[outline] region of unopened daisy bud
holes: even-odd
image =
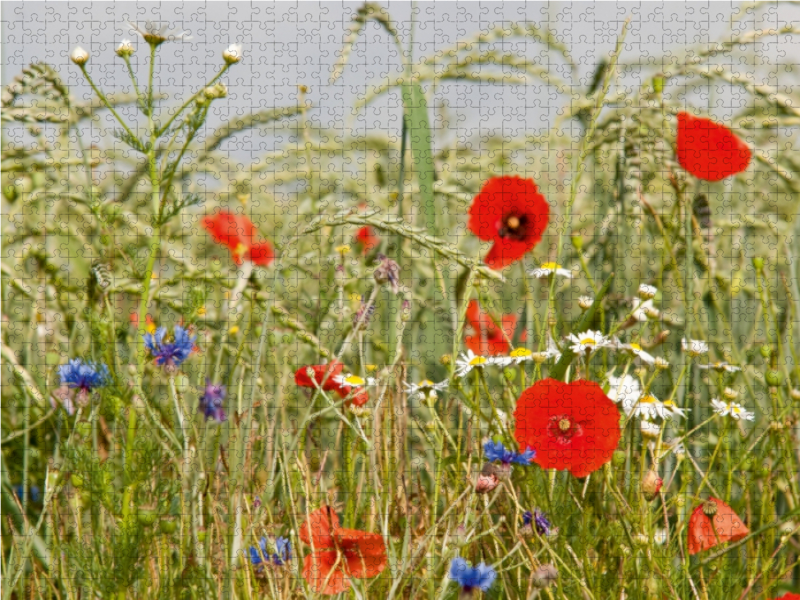
[[[85,65],[88,61],[90,57],[89,53],[81,47],[77,46],[70,54],[70,58],[72,62],[79,66]]]
[[[649,470],[645,475],[642,481],[641,488],[645,498],[649,501],[653,500],[657,495],[663,485],[663,481],[654,470]]]
[[[558,570],[553,564],[546,564],[538,567],[532,574],[531,581],[536,588],[545,588],[553,584],[558,578]]]
[[[800,400],[800,389],[794,388],[790,391],[790,395],[793,400]]]
[[[654,364],[657,369],[662,369],[660,370],[668,369],[670,365],[669,362],[661,357],[656,357]]]
[[[228,90],[226,86],[222,83],[218,83],[204,89],[203,94],[207,100],[211,100],[223,98],[227,97]]]
[[[125,58],[132,56],[134,54],[135,50],[131,41],[126,39],[123,39],[115,51],[118,56]]]
[[[660,319],[660,311],[656,308],[652,306],[647,306],[644,311],[648,319],[656,320]]]
[[[548,317],[547,322],[549,327],[555,327],[558,323],[558,319],[556,315],[552,314],[551,313]]]
[[[632,536],[633,541],[635,545],[642,547],[647,546],[649,542],[648,535],[641,533],[637,533]]]
[[[242,44],[231,44],[222,54],[223,58],[227,64],[234,64],[240,62],[242,58]]]
[[[726,387],[723,392],[723,397],[727,399],[728,400],[734,400],[738,397],[739,393],[735,390],[731,388],[727,387]]]
[[[654,298],[657,292],[657,288],[653,286],[645,284],[641,284],[638,289],[637,294],[640,299],[645,300],[649,300]]]
[[[589,296],[581,296],[578,300],[579,307],[583,310],[588,310],[592,306],[593,302],[593,298]]]
[[[752,260],[753,264],[757,271],[762,271],[764,267],[764,259],[761,257],[754,257]]]
[[[549,358],[548,353],[544,352],[534,352],[531,356],[533,361],[538,364],[542,364],[546,362]]]
[[[573,235],[571,239],[572,244],[574,248],[578,251],[582,250],[583,244],[583,240],[581,236],[579,235]]]
[[[444,366],[448,366],[451,364],[452,360],[452,356],[449,354],[445,354],[440,357],[439,362]]]

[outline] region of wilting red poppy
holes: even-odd
[[[363,254],[367,254],[373,249],[378,247],[380,240],[379,236],[375,233],[373,228],[369,226],[365,226],[358,230],[355,236],[356,241],[361,245]]]
[[[308,519],[300,528],[299,537],[305,543],[312,546],[313,552],[304,559],[303,576],[314,591],[327,595],[332,595],[348,590],[351,586],[350,577],[364,579],[374,577],[383,571],[387,564],[387,553],[382,535],[356,530],[340,528],[338,517],[331,507],[324,506],[310,514]]]
[[[730,541],[737,541],[748,535],[749,530],[730,506],[717,498],[709,497],[709,499],[694,510],[689,520],[687,541],[689,554],[693,555],[714,547],[719,544]]]
[[[515,437],[521,447],[536,448],[537,453],[534,461],[543,468],[567,469],[576,477],[584,477],[610,461],[620,439],[619,410],[595,382],[580,380],[568,384],[554,379],[544,379],[526,389],[519,398],[515,412]]]
[[[346,398],[352,393],[354,386],[339,382],[338,378],[342,375],[343,367],[342,363],[338,362],[333,362],[323,365],[313,365],[303,366],[295,372],[295,381],[298,386],[315,389],[320,385],[324,391],[336,391],[341,398]],[[364,389],[360,389],[350,400],[351,405],[362,406],[369,400],[368,392]],[[314,380],[310,377],[307,372],[309,368],[313,370],[314,376]]]
[[[490,177],[473,201],[469,214],[468,228],[481,240],[495,242],[484,261],[489,267],[499,270],[521,258],[539,242],[547,225],[549,216],[549,206],[532,179],[523,179],[517,176]]]
[[[751,152],[746,143],[733,134],[729,129],[706,118],[700,118],[681,111],[677,116],[678,120],[677,140],[676,141],[678,162],[684,169],[699,179],[710,181],[718,181],[747,169],[751,158]]]
[[[471,300],[467,306],[466,319],[476,334],[465,336],[465,345],[476,354],[483,356],[507,355],[511,349],[509,342],[513,337],[517,323],[517,316],[512,314],[503,315],[501,319],[501,327],[497,327],[489,315],[481,310],[479,303],[475,300]],[[523,330],[520,341],[525,341],[527,332]]]
[[[241,265],[245,259],[261,266],[267,266],[275,259],[274,250],[268,241],[257,241],[258,231],[254,224],[245,215],[237,215],[223,210],[211,216],[204,217],[201,224],[211,235],[216,242],[226,246],[231,251],[233,260],[237,265]]]

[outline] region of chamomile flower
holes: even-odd
[[[411,397],[418,395],[420,399],[425,399],[447,388],[449,384],[449,379],[438,383],[425,379],[416,384],[413,384],[405,382],[404,385],[407,395]]]
[[[608,379],[610,387],[607,396],[616,403],[620,403],[626,415],[630,416],[642,395],[642,389],[638,380],[628,374],[623,377],[616,377],[609,374]]]
[[[684,338],[682,341],[682,350],[687,353],[692,357],[698,357],[709,352],[709,347],[706,342],[699,340],[688,340]]]
[[[333,377],[334,382],[340,385],[345,385],[353,387],[360,387],[373,386],[377,385],[377,379],[368,377],[364,378],[348,372],[347,374],[339,375]]]
[[[645,300],[650,300],[654,298],[658,291],[656,287],[646,284],[640,284],[637,293],[640,299]]]
[[[163,43],[169,41],[187,41],[191,39],[187,32],[180,32],[176,30],[170,30],[168,25],[159,26],[159,24],[153,22],[147,21],[144,26],[129,22],[134,32],[142,37],[144,41],[153,46],[158,46]]]
[[[553,262],[547,262],[542,264],[537,268],[529,272],[530,275],[536,278],[546,278],[552,275],[568,278],[572,278],[572,272]]]
[[[642,420],[640,424],[642,435],[647,438],[651,438],[655,439],[660,435],[661,429],[660,425],[651,421],[646,420]]]
[[[491,359],[480,355],[476,355],[471,349],[467,349],[466,353],[462,353],[456,361],[456,365],[457,369],[455,375],[461,379],[475,368],[481,368],[489,364],[493,364],[495,362]]]
[[[715,398],[711,400],[715,413],[721,416],[730,416],[736,420],[747,420],[751,421],[755,420],[755,413],[748,411],[740,404],[733,402],[729,402],[727,403]]]
[[[655,309],[652,300],[634,300],[632,316],[637,322],[644,322],[648,321],[649,316]]]
[[[634,343],[628,344],[620,344],[618,349],[623,349],[628,351],[647,364],[651,365],[655,364],[656,360],[652,355],[642,349],[641,345]]]
[[[669,400],[664,402],[659,401],[654,395],[649,394],[640,398],[636,404],[632,412],[633,416],[640,416],[645,419],[653,419],[657,418],[666,419],[670,419],[674,417],[685,417],[685,409],[676,406],[673,401]]]
[[[708,370],[713,370],[721,372],[733,373],[741,371],[740,367],[732,365],[724,361],[713,363],[703,365],[697,365],[699,369]]]
[[[534,352],[522,347],[514,350],[508,356],[494,357],[493,362],[503,367],[512,365],[518,365],[525,362],[534,360]]]
[[[566,340],[572,343],[571,350],[576,353],[580,354],[587,351],[591,352],[604,347],[608,344],[608,339],[599,331],[588,330],[577,334],[570,334]]]

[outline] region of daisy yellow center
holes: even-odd
[[[656,398],[655,397],[651,395],[646,395],[648,396],[645,396],[640,399],[640,403],[645,404],[653,403],[657,402]]]
[[[432,387],[435,384],[431,381],[426,379],[427,380],[423,380],[419,383],[419,387],[422,388]]]
[[[554,271],[560,268],[560,267],[561,266],[556,263],[552,262],[547,262],[542,264],[540,268],[544,270],[550,271]]]
[[[345,382],[349,385],[364,385],[365,381],[364,379],[358,376],[354,375],[351,375],[345,378]]]
[[[510,355],[513,358],[521,358],[528,357],[532,356],[532,352],[525,348],[519,348],[512,351]]]
[[[667,400],[663,402],[663,405],[667,407],[673,407],[677,406],[675,404],[672,400]]]
[[[487,362],[486,358],[481,356],[477,356],[470,360],[469,365],[472,366],[481,366]]]
[[[558,424],[559,430],[563,432],[567,432],[570,428],[571,424],[569,420],[565,418],[559,420]]]
[[[633,343],[630,344],[631,349],[635,352],[641,352],[642,350],[641,346],[637,344]]]
[[[587,338],[582,338],[580,341],[581,345],[593,345],[597,344],[595,339],[590,337],[585,337]]]
[[[338,246],[334,249],[336,253],[343,254],[348,254],[351,250],[350,246],[348,245],[341,245],[339,246]]]
[[[736,414],[737,415],[741,414],[742,410],[739,407],[730,405],[728,407],[732,414]]]

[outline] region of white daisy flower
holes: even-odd
[[[663,402],[663,406],[672,413],[671,416],[676,417],[686,418],[685,412],[691,409],[678,407],[672,400],[668,400]]]
[[[634,343],[628,344],[621,344],[619,349],[624,349],[629,351],[644,362],[650,365],[655,364],[656,360],[652,355],[642,349],[641,345]]]
[[[737,366],[731,365],[724,361],[720,361],[722,362],[711,363],[704,365],[697,365],[700,369],[707,370],[712,369],[721,372],[725,372],[732,373],[741,371],[741,368]]]
[[[661,426],[651,421],[646,420],[642,420],[640,424],[642,435],[647,438],[657,438],[660,434],[661,430]]]
[[[655,309],[652,299],[643,301],[641,300],[634,300],[632,316],[637,322],[644,322],[648,321],[649,316]]]
[[[417,394],[422,398],[428,397],[431,393],[435,393],[447,389],[450,380],[446,380],[436,383],[426,379],[419,382],[420,383],[415,384],[404,382],[405,389],[408,396],[413,396]]]
[[[637,293],[640,299],[645,300],[649,300],[655,297],[658,291],[656,287],[646,284],[640,284]]]
[[[640,398],[634,407],[632,413],[633,416],[641,416],[642,418],[651,420],[657,418],[666,419],[670,419],[678,416],[685,417],[685,409],[679,408],[671,401],[660,402],[653,394],[649,394]]]
[[[623,377],[616,377],[609,374],[608,379],[610,387],[609,391],[607,395],[613,402],[620,403],[626,415],[630,416],[642,395],[642,390],[638,380],[628,374]]]
[[[357,387],[374,386],[378,384],[377,378],[363,378],[357,375],[350,373],[342,375],[338,375],[333,378],[334,382],[340,385],[347,385],[353,387]]]
[[[493,364],[495,361],[489,358],[479,355],[477,355],[469,348],[466,353],[462,353],[456,361],[457,369],[455,375],[460,378],[462,378],[474,368],[481,368],[489,364]]]
[[[668,538],[668,533],[667,529],[660,528],[655,530],[654,535],[654,542],[658,545],[663,545],[667,542]]]
[[[517,348],[510,353],[509,356],[495,357],[492,361],[493,363],[501,366],[518,365],[525,362],[534,360],[534,353],[526,348]]]
[[[714,409],[715,413],[721,416],[730,416],[736,420],[742,420],[742,419],[751,421],[755,420],[755,413],[748,411],[740,404],[733,402],[726,403],[717,399],[712,399],[711,403]]]
[[[695,357],[708,353],[709,347],[706,342],[699,340],[688,340],[684,338],[682,340],[682,350],[690,355],[690,356]]]
[[[147,21],[144,26],[129,22],[134,32],[139,35],[149,44],[153,46],[157,46],[168,41],[188,41],[192,37],[185,31],[181,32],[169,29],[169,25],[164,25],[160,27],[157,23]]]
[[[571,350],[576,353],[580,354],[586,351],[592,351],[606,346],[608,342],[607,338],[599,331],[588,330],[578,334],[570,334],[566,340],[572,343]]]
[[[542,264],[537,268],[529,272],[530,275],[536,278],[546,278],[552,275],[568,278],[572,278],[572,272],[553,262],[547,262]]]

